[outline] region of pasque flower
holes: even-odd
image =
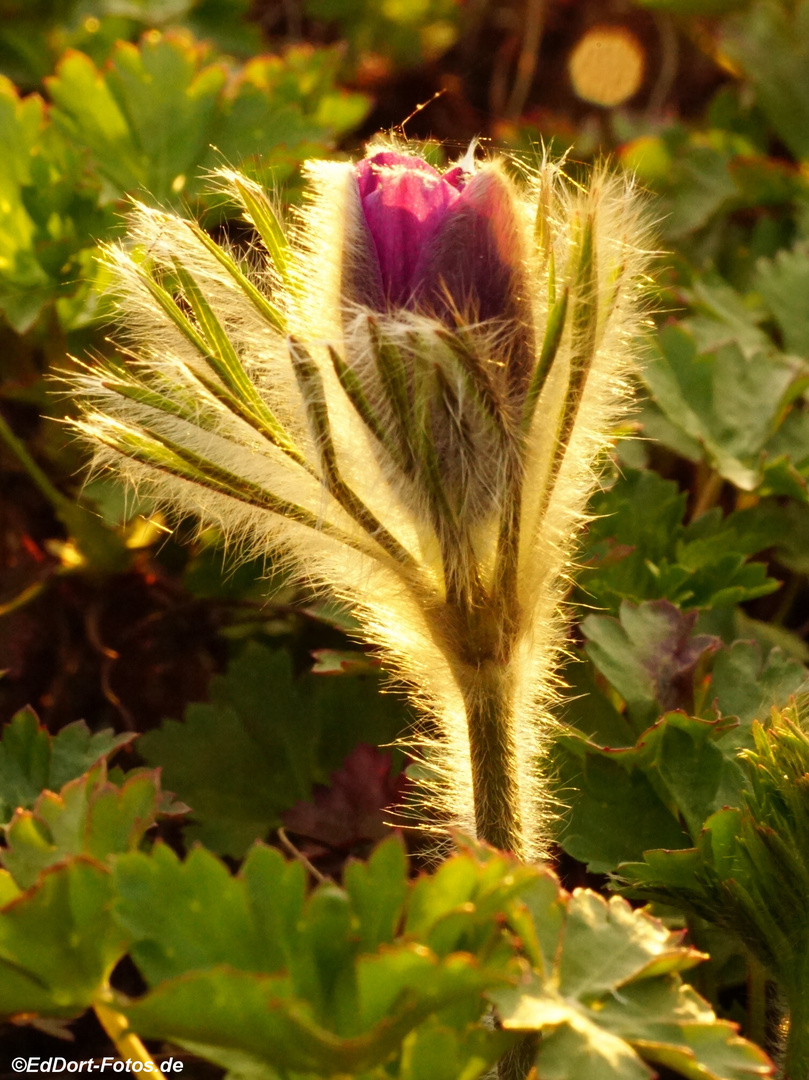
[[[442,173],[405,147],[375,146],[361,163],[310,162],[308,202],[296,222],[284,228],[264,190],[235,172],[222,176],[256,230],[263,267],[218,245],[194,223],[142,206],[133,214],[129,243],[107,254],[116,279],[124,360],[88,370],[76,382],[86,413],[76,427],[97,446],[97,467],[113,467],[172,506],[219,525],[228,541],[288,558],[315,587],[328,588],[356,612],[368,639],[379,645],[410,691],[424,721],[410,742],[425,759],[424,784],[434,826],[458,825],[529,859],[543,852],[548,805],[541,761],[557,695],[556,665],[566,642],[563,604],[588,497],[597,480],[599,463],[628,398],[646,261],[643,225],[631,183],[599,171],[585,189],[547,161],[515,181],[503,161],[466,159]]]

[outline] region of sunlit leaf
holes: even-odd
[[[588,890],[578,890],[571,896],[562,893],[562,919],[556,921],[558,937],[554,949],[544,951],[544,970],[535,968],[522,984],[491,993],[506,1030],[542,1032],[536,1061],[538,1074],[550,1080],[622,1080],[651,1077],[653,1064],[663,1062],[685,1077],[731,1080],[770,1075],[772,1067],[761,1049],[737,1036],[735,1025],[717,1019],[706,1002],[680,980],[679,973],[699,962],[702,955],[682,945],[678,935],[672,934],[661,923],[616,897],[608,901]],[[546,898],[530,912],[538,927],[549,906]]]
[[[82,720],[66,726],[54,737],[41,725],[32,710],[25,709],[17,713],[5,727],[0,742],[0,821],[7,822],[17,808],[29,809],[45,788],[56,792],[66,783],[79,777],[88,769],[134,739],[133,732],[117,735],[108,729],[93,734]]]
[[[144,770],[131,772],[120,786],[108,782],[104,761],[87,773],[63,786],[60,792],[43,791],[30,810],[17,810],[6,828],[6,847],[0,851],[0,862],[13,876],[18,885],[24,889],[34,884],[42,871],[72,856],[84,854],[102,861],[112,855],[126,851],[138,845],[149,827],[155,822],[160,806],[159,776]]]
[[[267,177],[275,164],[284,177],[304,158],[316,154],[333,132],[346,130],[361,119],[367,106],[361,95],[342,95],[334,86],[334,62],[327,53],[301,49],[291,51],[286,58],[254,59],[234,79],[225,63],[211,59],[208,49],[184,33],[148,34],[138,46],[122,42],[115,51],[108,69],[99,70],[88,56],[75,51],[64,56],[47,88],[56,105],[52,119],[74,144],[88,148],[112,195],[136,191],[164,205],[203,190],[205,172],[227,163],[237,164],[254,156]],[[327,99],[332,103],[322,121],[318,114]],[[335,105],[344,101],[343,114]]]
[[[99,865],[82,857],[45,872],[34,888],[8,903],[0,911],[0,1018],[26,1013],[57,1017],[71,1017],[82,1014],[106,982],[112,969],[126,949],[126,938],[110,917],[113,888],[109,873]]]
[[[427,1047],[446,1045],[463,1076],[476,1077],[514,1039],[480,1030],[470,1036],[468,1048],[456,1037],[484,1012],[483,990],[506,982],[516,963],[497,918],[515,896],[529,888],[536,872],[496,853],[465,853],[447,861],[440,872],[407,887],[405,861],[398,840],[386,841],[366,867],[348,867],[346,890],[326,881],[305,898],[303,867],[262,846],[253,847],[236,878],[211,854],[198,848],[183,862],[160,844],[151,854],[124,855],[116,861],[117,916],[132,938],[132,955],[151,988],[141,999],[122,1006],[139,1034],[168,1039],[240,1074],[269,1067],[324,1076],[364,1073],[401,1053],[401,1078],[423,1076]],[[450,1031],[442,1033],[435,1014]]]

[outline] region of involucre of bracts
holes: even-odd
[[[543,854],[550,805],[541,761],[558,695],[557,665],[566,643],[565,597],[588,501],[613,432],[630,401],[648,258],[643,208],[630,181],[599,168],[584,188],[548,160],[514,180],[504,161],[467,159],[442,174],[404,147],[374,146],[361,163],[310,163],[308,202],[292,224],[284,227],[265,191],[235,172],[220,175],[258,234],[249,259],[214,242],[198,225],[162,211],[136,206],[126,245],[108,249],[120,316],[121,360],[85,370],[73,383],[85,410],[75,427],[96,446],[96,468],[112,468],[174,509],[214,524],[243,552],[287,558],[313,587],[328,589],[357,613],[366,635],[409,689],[423,721],[409,745],[424,758],[422,792],[433,827],[459,826],[529,859]]]

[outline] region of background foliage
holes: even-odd
[[[72,1029],[84,1057],[110,1049],[90,1007],[114,999],[156,1053],[181,1053],[212,1075],[474,1080],[527,1031],[543,1031],[542,1078],[648,1076],[648,1068],[734,1080],[768,1071],[764,1055],[735,1036],[729,1022],[777,1055],[775,986],[796,1014],[795,966],[809,945],[809,913],[797,900],[781,912],[804,936],[778,943],[763,882],[806,874],[805,795],[767,789],[768,761],[809,762],[797,712],[785,737],[769,710],[785,708],[806,680],[809,552],[809,2],[788,0],[501,0],[303,0],[298,4],[258,0],[0,0],[0,567],[0,813],[0,1019],[8,1054],[64,1054],[59,1038]],[[212,168],[232,163],[296,203],[304,158],[355,152],[372,133],[398,124],[440,162],[478,136],[530,158],[541,139],[576,165],[609,151],[650,189],[662,251],[640,403],[595,500],[571,607],[570,690],[554,752],[561,804],[557,868],[570,895],[551,874],[472,847],[425,873],[426,837],[393,835],[383,808],[407,798],[407,761],[388,747],[410,721],[373,657],[352,641],[350,617],[307,595],[269,564],[229,565],[214,534],[168,524],[105,476],[83,483],[84,456],[58,423],[72,403],[51,393],[53,375],[109,347],[110,310],[95,250],[120,234],[127,198],[179,208],[236,245],[250,244],[250,231],[205,183]],[[609,30],[643,66],[636,88],[621,100],[608,65],[599,86],[577,82],[573,57],[583,40]],[[617,881],[664,906],[665,926],[610,893]],[[793,849],[785,870],[760,838],[774,833]],[[493,1001],[503,1029],[480,1024]],[[601,982],[591,973],[596,957],[609,959]]]

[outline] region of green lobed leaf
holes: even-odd
[[[780,529],[780,534],[776,542],[776,549],[778,561],[789,569],[798,574],[806,574],[809,569],[809,505],[803,502],[799,503],[791,500],[779,500],[776,513]],[[807,437],[809,437],[809,425],[807,425]],[[806,460],[809,464],[809,453]]]
[[[72,856],[85,854],[102,862],[114,854],[129,850],[138,845],[149,827],[155,822],[160,806],[159,775],[155,772],[136,770],[126,776],[120,787],[107,781],[106,765],[103,761],[88,772],[63,786],[60,792],[43,791],[30,810],[17,810],[5,830],[6,847],[0,850],[0,862],[23,890],[32,886],[42,872]]]
[[[225,963],[240,970],[274,974],[284,967],[289,946],[286,934],[296,941],[295,921],[301,916],[304,894],[304,870],[299,864],[287,864],[274,849],[254,847],[238,878],[232,878],[225,866],[202,848],[195,848],[184,863],[165,844],[157,844],[149,855],[137,852],[116,861],[115,874],[117,896],[116,917],[133,940],[131,953],[149,983],[157,983],[198,968],[202,969]],[[271,883],[271,888],[264,897],[259,886]],[[215,897],[217,903],[202,902],[204,897]]]
[[[85,857],[80,857],[44,872],[35,887],[0,907],[0,1019],[26,1013],[50,1017],[74,1017],[84,1012],[107,981],[111,971],[126,950],[126,938],[110,917],[113,888],[109,873],[101,866]]]
[[[720,644],[719,640],[709,635],[693,634],[697,612],[685,615],[667,601],[649,601],[636,606],[624,601],[620,607],[618,619],[607,616],[590,615],[582,622],[582,630],[587,640],[586,651],[597,667],[626,702],[629,717],[638,731],[649,724],[665,709],[681,708],[692,712],[694,701],[694,679],[697,668]]]
[[[300,800],[309,799],[314,783],[323,783],[358,742],[385,743],[395,738],[407,724],[406,712],[393,696],[378,694],[376,677],[327,678],[309,675],[293,681],[289,655],[252,642],[244,648],[225,674],[211,680],[208,703],[189,705],[183,723],[167,719],[160,728],[141,737],[138,748],[147,762],[162,769],[163,782],[192,808],[194,824],[186,830],[214,851],[240,856],[254,839],[264,836],[280,823],[280,814]]]
[[[725,1078],[740,1078],[771,1075],[772,1068],[763,1052],[751,1042],[739,1036],[736,1024],[716,1019],[707,1004],[691,987],[679,985],[672,979],[660,979],[653,986],[642,984],[622,988],[620,1004],[615,996],[607,1001],[599,1019],[605,1028],[623,1032],[623,1037],[641,1053],[645,1061],[654,1066],[662,1065],[691,1080],[702,1080],[706,1076]]]
[[[66,783],[81,776],[85,771],[103,759],[108,759],[116,750],[135,739],[134,733],[115,734],[109,728],[93,734],[82,720],[67,725],[54,737],[41,725],[32,709],[28,708],[18,712],[4,728],[0,745],[0,823],[7,822],[17,808],[31,808],[44,789],[58,790]]]
[[[226,161],[239,164],[248,159],[248,171],[261,181],[278,182],[304,159],[321,156],[334,139],[355,129],[367,116],[371,102],[366,94],[347,91],[340,76],[343,54],[340,48],[314,48],[305,43],[287,48],[282,55],[255,55],[244,67],[231,94],[230,114],[222,117],[216,133],[217,147]],[[257,169],[255,162],[256,156],[264,161]]]
[[[145,39],[140,48],[128,43],[119,43],[108,71],[102,74],[88,56],[78,52],[66,54],[47,86],[54,104],[53,120],[68,138],[90,150],[100,171],[117,196],[127,191],[148,191],[160,201],[170,199],[183,189],[204,156],[206,135],[209,131],[227,79],[226,69],[221,65],[204,67],[205,50],[184,38],[155,36]]]
[[[726,132],[711,131],[706,137],[700,133],[687,140],[682,153],[675,158],[675,180],[670,190],[671,218],[667,223],[666,234],[674,239],[682,239],[706,227],[718,214],[730,212],[739,202],[739,191],[732,174],[732,166],[738,149]]]
[[[463,1030],[454,1030],[442,1025],[436,1020],[429,1020],[405,1038],[398,1070],[392,1074],[398,1080],[475,1080],[497,1061],[513,1043],[513,1037],[507,1033],[481,1030],[480,1026]]]
[[[44,789],[30,810],[18,809],[5,829],[5,844],[0,851],[0,987],[0,1018],[20,1014],[65,1017],[81,1014],[106,987],[109,974],[126,949],[126,937],[112,919],[111,908],[114,892],[107,864],[111,856],[131,850],[139,844],[165,802],[160,793],[157,774],[137,769],[123,776],[120,785],[108,782],[106,760],[102,757],[89,771],[63,785],[59,794]],[[59,736],[52,740],[37,724],[32,712],[20,713],[6,732],[5,750],[14,745],[8,734],[35,736],[26,745],[37,759],[42,775],[70,774],[89,752],[94,757],[116,745],[109,732],[93,738],[83,725],[70,725],[65,743],[67,752],[60,757]]]
[[[659,161],[655,187],[663,189],[668,198],[670,216],[665,225],[666,236],[682,243],[684,239],[705,230],[720,214],[731,212],[741,201],[741,193],[733,171],[734,162],[742,151],[750,151],[750,145],[740,145],[741,141],[730,132],[714,129],[707,132],[698,131],[692,134],[676,128],[671,139],[659,139],[655,148]]]
[[[38,305],[47,294],[48,276],[36,258],[34,246],[37,226],[26,209],[22,196],[23,189],[32,183],[31,168],[31,155],[40,138],[40,132],[44,124],[44,102],[34,95],[22,101],[13,85],[4,77],[0,81],[0,134],[7,149],[8,159],[0,183],[0,193],[3,197],[0,213],[0,242],[4,254],[3,271],[4,285],[37,290],[38,295],[31,298],[34,316]],[[20,310],[15,321],[25,320],[28,314]]]
[[[468,850],[408,888],[402,843],[393,838],[380,847],[366,867],[348,866],[346,890],[326,881],[305,897],[303,866],[286,862],[276,850],[256,845],[235,877],[210,853],[197,847],[183,863],[162,844],[149,853],[124,854],[115,861],[116,917],[131,938],[131,953],[151,988],[143,998],[121,1007],[140,1034],[176,1042],[240,1075],[267,1067],[325,1076],[372,1070],[401,1051],[402,1076],[418,1077],[426,1066],[426,1046],[447,1043],[471,1079],[504,1049],[509,1037],[479,1031],[467,1045],[455,1038],[483,1013],[482,990],[506,981],[515,961],[497,916],[537,874],[501,854]],[[372,905],[372,895],[384,898],[378,909]],[[427,1022],[422,1046],[416,1035]],[[454,1034],[441,1035],[441,1024]]]
[[[764,656],[760,642],[736,640],[726,648],[716,636],[694,633],[696,613],[684,615],[664,600],[636,605],[621,603],[618,620],[609,616],[588,616],[582,623],[588,657],[626,702],[627,710],[622,721],[596,702],[603,714],[604,730],[625,741],[627,722],[637,734],[661,712],[674,708],[701,712],[710,717],[714,708],[725,716],[736,716],[742,723],[739,745],[746,745],[751,721],[786,703],[790,695],[807,679],[807,669],[800,661],[780,647],[770,647]],[[734,631],[748,631],[752,637],[757,624],[738,620],[732,623]],[[704,676],[710,660],[711,681],[695,686],[695,678]],[[584,705],[576,712],[588,727]],[[771,646],[776,637],[765,640],[765,646]]]
[[[809,819],[806,814],[807,772],[809,765],[809,741],[800,724],[805,701],[774,716],[770,725],[753,727],[755,747],[742,755],[749,782],[739,809],[723,809],[708,818],[694,848],[684,852],[646,851],[643,862],[621,866],[627,892],[663,902],[695,914],[732,934],[763,966],[780,987],[792,1008],[802,999],[806,958],[809,947],[809,867],[804,856],[809,838]]]
[[[760,259],[757,264],[754,285],[772,314],[783,337],[786,350],[809,358],[809,318],[804,301],[809,287],[809,247],[804,240],[787,250],[781,249],[772,260]]]
[[[681,980],[679,974],[705,957],[681,945],[679,936],[668,931],[663,924],[615,897],[608,901],[588,890],[578,890],[571,896],[558,889],[555,903],[556,942],[545,944],[543,969],[535,967],[520,984],[490,993],[506,1030],[542,1032],[535,1064],[539,1075],[550,1080],[621,1080],[651,1077],[653,1064],[664,1063],[683,1076],[734,1080],[771,1074],[771,1065],[762,1051],[736,1034],[736,1026],[716,1019],[709,1005]],[[548,899],[535,907],[531,914],[539,931]]]
[[[634,745],[638,732],[625,711],[620,711],[614,694],[610,696],[603,679],[599,676],[593,663],[582,653],[573,653],[570,663],[564,669],[564,679],[569,691],[564,703],[563,719],[566,724],[591,739],[595,744],[605,747],[620,747]]]
[[[3,907],[19,896],[22,891],[16,883],[10,873],[4,870],[0,870],[0,907]]]
[[[747,783],[737,760],[737,751],[741,740],[735,719],[707,721],[676,712],[666,714],[642,735],[634,747],[615,749],[597,748],[577,736],[563,737],[565,751],[578,759],[596,757],[602,758],[605,763],[602,767],[607,779],[620,768],[632,772],[637,769],[645,774],[659,799],[676,821],[684,826],[693,839],[697,838],[708,815],[724,805],[740,806]],[[583,785],[589,787],[592,779],[587,775]]]
[[[736,211],[753,211],[757,219],[764,207],[790,215],[806,184],[790,162],[770,156],[771,132],[760,113],[751,106],[748,87],[728,85],[714,95],[702,123],[694,127],[672,119],[654,136],[631,125],[626,133],[630,140],[620,149],[621,160],[660,196],[664,219],[659,223],[664,237],[684,259],[680,269],[687,280],[696,268],[720,265],[737,280],[745,280],[739,272],[761,255],[772,255],[774,247],[789,240],[791,230],[781,217],[755,221],[752,228],[740,229],[730,216]],[[714,289],[723,280],[711,270],[704,280],[712,284],[713,297],[701,296],[706,308],[721,306],[734,323],[733,308],[748,328],[754,328],[764,314],[758,302],[754,320],[733,301],[727,283],[718,296]],[[745,296],[742,305],[755,301],[753,296]]]
[[[651,848],[681,849],[696,841],[707,817],[724,806],[741,807],[748,785],[738,760],[739,749],[752,747],[752,722],[757,716],[766,717],[773,706],[783,706],[805,681],[807,669],[775,647],[763,662],[760,646],[752,642],[739,641],[716,652],[709,683],[700,693],[706,713],[703,719],[675,711],[665,713],[647,729],[630,713],[621,714],[594,684],[586,668],[573,687],[590,695],[570,706],[567,718],[575,723],[559,738],[555,752],[562,793],[568,807],[559,841],[567,852],[597,871],[613,871],[619,862],[638,860]],[[648,671],[632,654],[631,638],[618,634],[620,623],[611,627],[614,637],[601,635],[603,655],[596,649],[595,660],[626,694],[638,685],[653,693],[646,678]],[[642,652],[649,643],[643,634],[638,634]]]
[[[684,439],[670,436],[666,427],[658,424],[652,414],[646,413],[645,424],[647,433],[671,444],[672,448],[698,460],[704,457],[718,473],[744,491],[753,491],[762,481],[761,452],[778,427],[786,406],[804,387],[805,365],[800,361],[764,351],[748,356],[735,340],[701,354],[694,336],[680,327],[666,327],[661,332],[644,373],[644,380],[667,424]]]
[[[710,696],[724,714],[738,717],[742,725],[738,746],[750,745],[750,726],[755,719],[765,719],[773,707],[782,707],[807,679],[807,668],[780,648],[773,648],[764,658],[759,644],[747,641],[736,641],[730,647],[719,652],[714,660]]]
[[[18,334],[31,328],[47,305],[58,301],[64,327],[76,326],[92,316],[97,303],[90,298],[88,287],[79,284],[79,277],[88,280],[98,277],[98,268],[91,265],[87,257],[95,244],[94,237],[114,224],[106,211],[97,208],[97,184],[84,174],[81,153],[58,133],[48,121],[44,103],[35,93],[23,98],[7,79],[0,75],[0,141],[4,147],[4,163],[0,183],[0,310]]]
[[[442,864],[434,874],[421,876],[414,884],[407,908],[405,932],[426,943],[442,956],[454,949],[464,949],[477,954],[483,944],[478,932],[488,935],[488,925],[478,926],[481,914],[490,916],[501,910],[507,901],[531,886],[533,875],[529,868],[516,863],[506,854],[487,849],[480,850],[457,836],[455,841],[465,852]]]
[[[809,159],[809,94],[804,77],[806,52],[809,47],[809,4],[802,0],[793,5],[784,5],[773,0],[758,0],[724,26],[723,47],[734,61],[740,65],[755,91],[758,104],[783,143],[800,159]]]
[[[407,893],[407,862],[405,849],[397,842],[389,841],[377,846],[367,862],[352,860],[347,864],[344,874],[344,885],[359,920],[360,949],[365,952],[372,952],[384,943],[392,940],[399,926]]]
[[[669,807],[661,797],[654,782],[634,760],[621,759],[609,751],[600,752],[578,739],[565,739],[558,750],[560,789],[568,805],[559,839],[565,851],[588,866],[592,872],[610,872],[620,863],[641,858],[650,847],[681,848],[688,846],[689,838]]]
[[[248,22],[249,0],[130,0],[126,3],[114,0],[35,0],[23,6],[12,1],[3,7],[5,17],[0,27],[0,67],[27,89],[31,89],[52,71],[54,64],[66,49],[79,49],[88,53],[100,64],[106,60],[118,40],[135,40],[146,30],[181,26],[232,55],[253,56],[261,49],[261,36],[258,27]]]
[[[706,609],[740,603],[763,596],[777,588],[777,582],[767,576],[765,564],[748,562],[750,555],[777,542],[782,526],[769,515],[754,510],[736,511],[723,517],[718,507],[685,524],[687,495],[679,490],[677,484],[650,470],[626,470],[609,489],[598,494],[590,505],[595,519],[589,526],[578,585],[587,601],[617,613],[620,600],[640,601],[665,598],[685,611],[694,608]]]
[[[729,345],[735,345],[747,359],[751,360],[762,352],[773,351],[771,339],[761,326],[768,314],[754,291],[743,294],[734,289],[719,273],[709,271],[695,278],[690,287],[683,290],[683,296],[690,306],[689,314],[679,325],[692,336],[700,354],[712,353]]]
[[[455,43],[459,32],[459,10],[452,0],[425,0],[417,5],[398,2],[381,6],[370,0],[354,0],[350,5],[341,0],[305,0],[304,9],[309,17],[335,25],[341,37],[349,43],[352,56],[358,62],[364,53],[374,53],[388,57],[400,65],[408,67],[423,61],[436,60]]]
[[[323,151],[323,141],[361,121],[368,106],[363,95],[341,94],[334,86],[335,61],[328,50],[292,49],[285,58],[259,58],[246,65],[235,79],[222,61],[209,63],[209,50],[184,33],[148,34],[138,46],[120,42],[107,68],[101,72],[87,55],[75,51],[64,55],[47,87],[54,102],[53,121],[74,145],[87,148],[113,196],[129,191],[145,193],[162,204],[174,202],[181,196],[201,194],[204,173],[229,160],[239,164],[244,158],[256,157],[256,167],[268,175],[274,165],[286,176],[303,159]]]
[[[433,963],[420,970],[420,983],[429,988],[429,1000],[420,999],[418,1006],[400,1008],[370,1031],[351,1039],[341,1039],[314,1022],[303,1005],[288,998],[280,979],[218,967],[164,983],[139,1000],[123,1008],[134,1029],[145,1036],[168,1039],[213,1062],[228,1067],[239,1074],[252,1074],[271,1063],[286,1075],[290,1072],[324,1077],[355,1074],[374,1068],[393,1056],[408,1034],[434,1010],[461,996],[480,997],[480,991],[492,981],[481,977],[469,956],[450,959],[441,970]],[[475,1056],[480,1058],[485,1042],[492,1043],[483,1060],[491,1062],[506,1040],[480,1032],[476,1038]]]

